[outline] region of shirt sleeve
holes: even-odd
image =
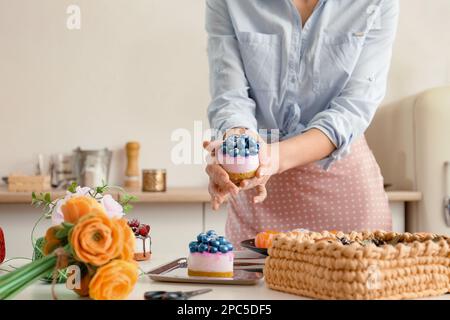
[[[398,0],[386,0],[381,5],[379,12],[379,24],[374,18],[374,25],[368,30],[363,48],[354,70],[349,80],[339,95],[331,101],[327,109],[319,113],[312,119],[303,132],[313,128],[321,130],[336,146],[336,150],[328,157],[320,161],[323,168],[328,169],[334,161],[339,159],[349,152],[351,143],[365,132],[373,117],[377,108],[385,96],[388,71],[389,70],[393,44],[397,27],[398,13]]]
[[[243,127],[257,132],[257,124],[255,116],[255,111],[256,105],[254,100],[250,98],[248,94],[249,86],[244,70],[237,39],[231,20],[225,0],[206,0],[206,29],[208,36],[208,54],[210,74],[210,87],[211,101],[208,107],[208,116],[211,127],[216,130],[223,131],[236,127]]]

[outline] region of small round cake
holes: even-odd
[[[151,255],[151,238],[149,234],[150,232],[150,226],[146,224],[141,224],[137,219],[133,219],[127,223],[135,234],[136,242],[134,257],[135,261],[144,261],[150,259]]]
[[[232,278],[233,276],[234,255],[233,250],[233,245],[227,241],[226,237],[217,235],[215,231],[210,230],[206,233],[200,233],[197,237],[197,241],[190,242],[189,247],[190,252],[188,258],[188,275],[191,276],[207,277],[228,278]]]
[[[234,134],[226,138],[217,157],[219,162],[228,174],[233,183],[238,184],[245,179],[249,179],[254,177],[259,166],[259,144],[254,138],[246,134],[238,135]]]

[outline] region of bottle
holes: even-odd
[[[124,183],[124,187],[129,190],[136,191],[140,190],[139,168],[138,159],[139,161],[139,156],[140,144],[137,142],[128,142],[126,145],[127,167],[126,168]]]

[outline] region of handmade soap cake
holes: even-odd
[[[197,240],[190,242],[189,246],[188,267],[188,276],[228,278],[233,278],[233,270],[234,258],[233,245],[227,241],[226,237],[217,235],[215,231],[211,230],[206,233],[201,233],[197,236]]]
[[[217,157],[219,162],[221,165],[229,175],[231,181],[236,184],[239,184],[242,180],[254,177],[259,166],[259,143],[253,138],[246,134],[239,135],[234,135],[228,136],[223,143]]]
[[[134,234],[136,239],[136,243],[134,257],[135,261],[144,261],[150,259],[151,255],[151,238],[149,234],[150,232],[150,226],[147,224],[142,224],[136,219],[129,221],[128,223]]]

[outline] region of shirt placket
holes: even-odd
[[[291,53],[290,51],[288,66],[289,70],[288,93],[287,102],[290,104],[300,104],[300,89],[299,91],[300,84],[300,80],[304,71],[305,63],[304,57],[307,39],[312,25],[317,17],[318,12],[326,1],[327,0],[320,0],[304,27],[302,27],[302,21],[297,9],[291,0],[290,1],[292,10],[294,10],[294,20],[292,36]]]

